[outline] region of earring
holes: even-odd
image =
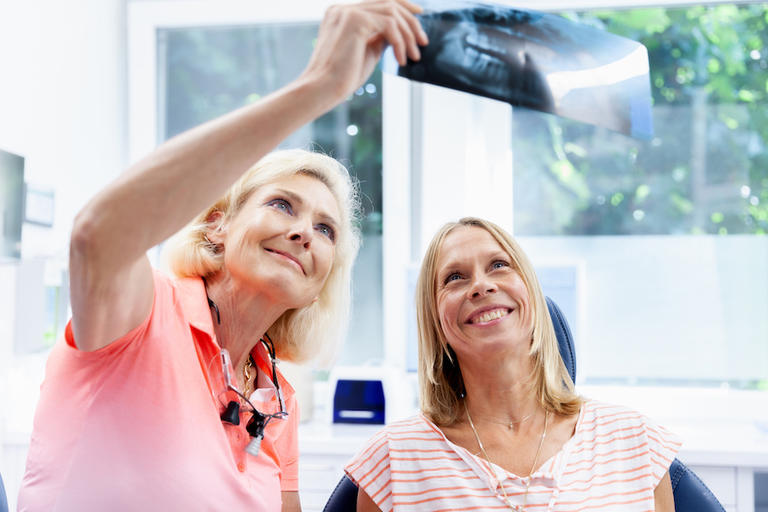
[[[207,233],[203,233],[203,237],[206,245],[208,249],[212,251],[215,254],[219,254],[222,250],[222,244],[218,244],[211,241],[208,237]]]

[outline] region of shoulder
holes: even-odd
[[[437,435],[438,433],[435,426],[431,422],[421,415],[418,415],[394,422],[388,425],[384,430],[388,431],[391,435],[398,436],[403,435],[414,434]]]
[[[354,460],[364,460],[372,454],[377,453],[381,456],[392,450],[402,450],[419,444],[426,440],[439,438],[439,434],[432,427],[421,415],[412,417],[391,423],[385,426],[366,441]]]
[[[420,414],[410,418],[391,423],[380,430],[366,442],[364,446],[346,467],[346,473],[359,483],[365,475],[370,474],[374,469],[377,475],[379,471],[389,472],[389,468],[402,469],[407,466],[412,469],[419,466],[425,453],[430,455],[430,460],[441,453],[448,451],[445,445],[445,439],[440,430]]]
[[[61,342],[56,345],[61,348],[55,352],[61,352],[62,356],[72,355],[79,360],[87,361],[102,359],[106,357],[112,357],[116,354],[122,352],[130,346],[136,346],[138,342],[151,335],[152,331],[167,324],[166,320],[173,315],[174,307],[177,303],[177,292],[174,280],[162,272],[152,268],[154,294],[152,307],[147,315],[140,324],[107,345],[98,350],[90,351],[82,351],[78,349],[75,342],[71,319],[66,325]]]
[[[604,439],[610,439],[611,443],[629,444],[636,442],[649,443],[653,446],[658,444],[669,445],[678,450],[682,442],[675,435],[645,415],[633,409],[620,405],[611,404],[594,400],[586,400],[583,405],[584,410],[581,426],[582,432],[593,432],[595,437],[600,437]]]
[[[166,314],[170,311],[177,310],[181,313],[181,308],[178,297],[184,292],[179,289],[179,280],[167,274],[160,270],[153,268],[152,271],[154,293],[153,304],[152,308],[150,312],[149,319],[158,316]]]
[[[639,412],[628,407],[592,400],[584,400],[574,441],[571,445],[568,469],[564,474],[571,483],[600,479],[600,490],[616,494],[626,494],[628,489],[640,487],[652,493],[667,470],[679,450],[680,443],[677,437]]]
[[[188,297],[185,302],[183,295],[190,295],[189,291],[180,286],[185,280],[179,280],[157,269],[153,269],[154,301],[146,326],[148,331],[175,331],[177,325],[187,323],[180,320],[190,317],[183,304],[193,298],[194,294]]]
[[[590,399],[583,402],[583,423],[599,426],[622,425],[641,425],[646,419],[642,414],[635,410],[621,405],[613,404]]]
[[[412,449],[413,450],[420,449],[432,444],[440,444],[445,442],[445,437],[442,431],[434,424],[421,414],[413,417],[392,423],[383,429],[381,433],[386,436],[387,442],[393,449],[404,450]]]
[[[420,415],[409,417],[409,418],[393,422],[385,426],[369,439],[367,446],[385,444],[398,446],[414,442],[417,444],[421,441],[441,437],[438,430],[430,422]]]
[[[588,400],[583,403],[582,418],[577,427],[581,441],[594,446],[612,447],[612,449],[625,449],[645,445],[646,431],[645,425],[646,421],[645,417],[633,409],[626,407],[593,400]]]

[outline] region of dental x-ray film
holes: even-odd
[[[647,50],[642,44],[556,15],[474,2],[440,1],[419,1],[425,10],[419,17],[430,43],[423,48],[420,62],[409,61],[406,66],[398,67],[390,50],[384,69],[410,79],[455,89],[504,101],[513,105],[549,113],[604,127],[635,137],[648,138],[652,137],[651,99]]]

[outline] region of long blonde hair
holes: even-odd
[[[486,230],[511,258],[515,269],[520,275],[529,293],[534,315],[533,339],[529,353],[533,362],[532,387],[541,405],[547,410],[567,415],[576,414],[583,400],[575,393],[573,383],[559,353],[558,344],[544,295],[533,268],[524,252],[512,237],[496,224],[479,218],[467,217],[445,224],[432,238],[423,260],[416,288],[416,299],[418,334],[420,406],[423,413],[438,425],[450,425],[456,422],[463,411],[460,407],[463,391],[463,381],[457,358],[447,343],[440,324],[436,303],[438,260],[443,243],[448,234],[458,227],[474,227]]]
[[[340,215],[333,264],[317,301],[301,308],[288,310],[267,331],[274,341],[278,357],[295,362],[303,361],[313,357],[326,364],[334,358],[347,326],[351,295],[351,269],[360,244],[360,234],[356,226],[359,213],[358,191],[346,168],[333,158],[322,154],[299,149],[274,151],[263,158],[242,175],[220,199],[195,217],[192,222],[171,238],[164,248],[166,261],[171,271],[179,277],[209,276],[220,270],[223,264],[223,253],[208,239],[207,234],[237,214],[254,191],[263,185],[297,174],[309,175],[319,180],[327,186],[337,202]],[[221,212],[214,226],[210,221],[213,212]]]

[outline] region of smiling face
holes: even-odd
[[[309,304],[320,293],[333,264],[340,216],[338,204],[328,187],[318,179],[308,175],[296,174],[264,185],[255,190],[235,216],[224,224],[221,242],[224,246],[224,265],[233,278],[240,283],[268,296],[289,308],[298,308]]]
[[[533,311],[528,291],[519,273],[515,270],[513,261],[490,233],[480,227],[460,226],[451,231],[444,239],[436,264],[436,308],[441,328],[448,342],[461,360],[463,354],[498,354],[500,350],[521,349],[528,350],[533,326]]]

